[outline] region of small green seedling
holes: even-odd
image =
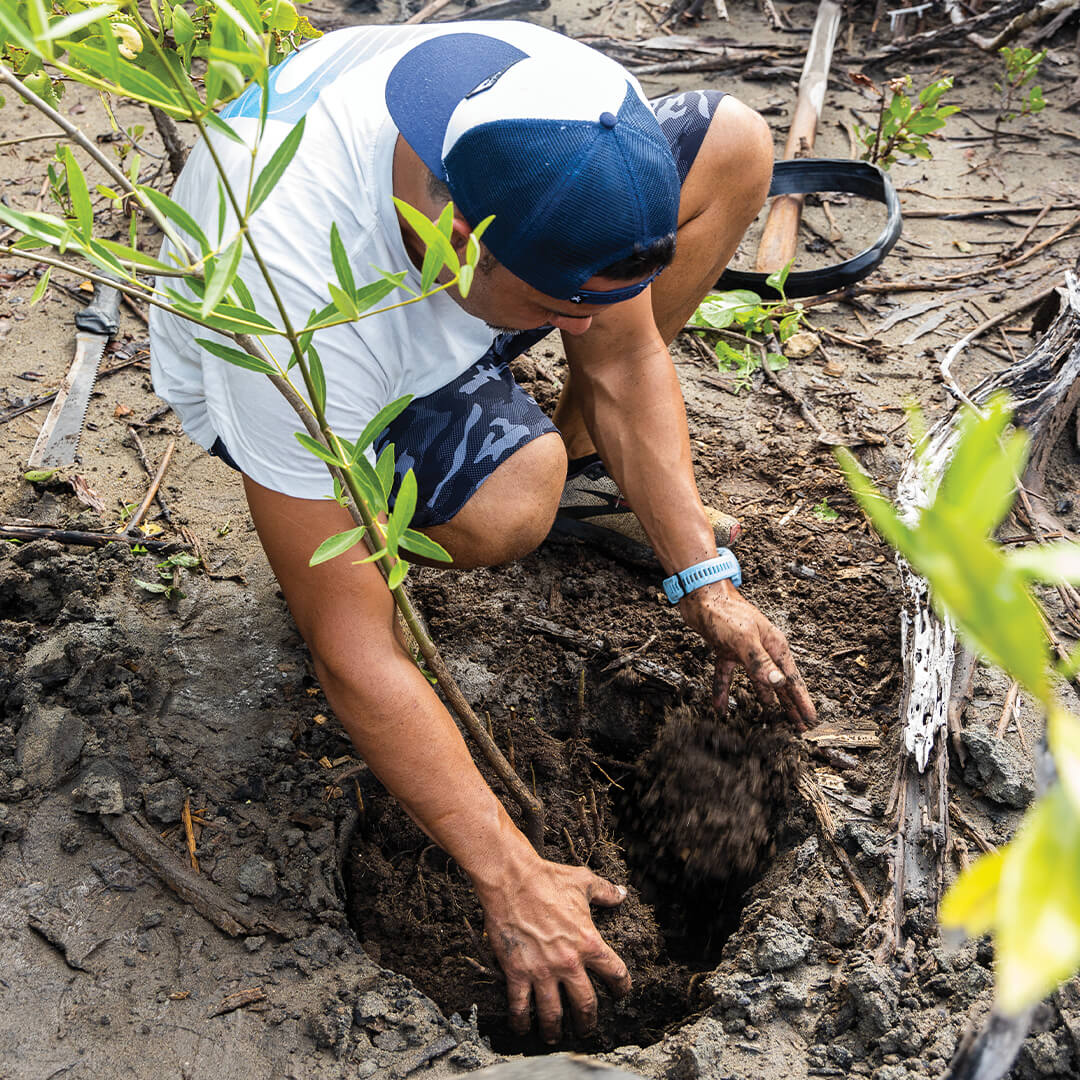
[[[781,294],[781,300],[767,301],[751,290],[735,290],[706,296],[688,322],[688,327],[720,333],[715,348],[719,371],[734,374],[734,391],[740,392],[751,385],[752,377],[766,363],[773,372],[785,368],[789,362],[777,346],[789,340],[798,330],[805,316],[803,305],[787,300],[784,288],[793,263],[788,264],[768,277],[767,284]],[[725,336],[742,343],[741,351],[724,340]]]
[[[820,503],[814,506],[813,511],[814,516],[820,521],[827,523],[836,522],[840,517],[839,512],[829,505],[827,498],[823,498]]]
[[[914,100],[910,95],[912,80],[909,74],[889,80],[880,87],[865,75],[854,72],[850,76],[856,84],[869,90],[881,100],[876,126],[855,125],[855,136],[865,149],[860,158],[887,170],[901,153],[928,160],[933,156],[926,136],[943,128],[948,117],[959,111],[959,107],[941,104],[941,99],[953,86],[953,76],[948,76],[934,81],[920,91]]]
[[[181,568],[191,570],[199,566],[201,561],[198,557],[181,552],[169,556],[155,566],[159,580],[150,582],[139,579],[133,579],[136,585],[147,592],[164,595],[166,599],[178,598],[182,599],[186,596],[178,587],[176,571]]]
[[[998,51],[1005,61],[1005,73],[1003,82],[994,83],[994,89],[1000,94],[1000,106],[995,122],[993,143],[997,145],[1000,123],[1041,112],[1046,104],[1041,85],[1031,85],[1026,96],[1020,92],[1035,78],[1043,61],[1047,55],[1047,49],[1036,52],[1024,47],[1011,48],[1003,47]]]

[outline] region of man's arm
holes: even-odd
[[[699,496],[693,474],[685,409],[674,365],[655,325],[650,289],[640,296],[596,317],[588,331],[580,336],[562,335],[572,377],[587,429],[603,460],[648,534],[660,562],[669,576],[716,555],[715,539]],[[762,702],[773,704],[779,698],[791,718],[801,726],[816,723],[816,714],[784,636],[726,580],[694,591],[679,602],[683,617],[715,648],[717,659],[714,699],[719,708],[726,708],[731,678],[736,664],[744,665]]]
[[[454,722],[396,637],[394,603],[377,568],[343,557],[309,568],[311,552],[328,536],[352,527],[351,517],[334,501],[299,500],[269,490],[244,477],[248,502],[261,541],[298,627],[310,647],[321,686],[362,758],[428,836],[453,857],[468,874],[484,908],[489,938],[507,977],[511,1025],[521,1032],[529,1028],[529,998],[534,996],[541,1033],[550,1042],[558,1041],[561,1016],[560,984],[566,987],[576,1024],[584,1032],[596,1025],[596,997],[586,967],[603,977],[619,997],[630,989],[627,967],[603,941],[591,921],[589,903],[611,906],[620,903],[626,892],[585,869],[546,862],[530,846],[479,773]]]

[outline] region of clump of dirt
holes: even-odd
[[[629,851],[630,857],[680,867],[670,875],[680,881],[722,881],[755,876],[772,847],[777,821],[797,777],[799,758],[791,737],[784,730],[750,723],[743,713],[725,719],[712,712],[701,716],[683,705],[670,712],[660,736],[642,761],[643,788],[636,797],[642,830]],[[652,876],[661,882],[665,875],[658,869]]]
[[[727,934],[736,926],[743,893],[764,868],[795,777],[797,756],[791,736],[738,715],[727,719],[682,706],[668,712],[653,746],[638,746],[637,762],[604,755],[584,738],[558,743],[532,717],[520,719],[514,738],[516,760],[535,781],[547,811],[547,857],[568,863],[583,863],[607,879],[628,885],[631,895],[617,910],[595,910],[597,927],[630,968],[635,987],[624,1002],[604,1002],[597,1034],[574,1045],[594,1052],[632,1043],[649,1045],[696,1010],[698,975],[716,962]],[[464,873],[428,841],[369,775],[363,795],[367,827],[353,851],[349,915],[364,945],[384,965],[407,975],[449,1014],[478,1009],[480,1027],[501,1052],[540,1052],[547,1049],[533,1036],[520,1040],[506,1033],[505,984],[483,932],[483,915]],[[592,764],[625,782],[577,788]]]
[[[738,921],[745,891],[762,873],[776,849],[776,835],[796,784],[800,761],[795,742],[783,727],[760,723],[760,712],[747,700],[741,709],[726,717],[681,706],[668,711],[662,732],[640,762],[637,779],[623,800],[622,826],[626,837],[628,861],[646,899],[655,907],[671,953],[679,958],[715,957]]]

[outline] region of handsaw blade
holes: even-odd
[[[105,346],[117,328],[118,290],[97,283],[91,304],[76,315],[77,332],[74,359],[58,391],[27,462],[34,469],[71,465],[77,452],[89,401]]]

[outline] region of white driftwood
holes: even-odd
[[[903,948],[905,923],[920,912],[928,917],[935,911],[944,883],[945,854],[949,843],[947,730],[955,664],[956,634],[950,619],[940,620],[931,610],[926,582],[899,556],[898,566],[908,600],[900,618],[905,683],[900,704],[903,745],[890,805],[895,829],[895,844],[890,866],[892,888],[884,900],[881,919],[884,933],[878,958],[887,959]],[[1015,422],[1029,430],[1032,438],[1032,460],[1023,480],[1025,486],[1038,485],[1050,450],[1080,401],[1080,290],[1072,274],[1066,274],[1067,304],[1049,331],[1022,361],[986,379],[960,399],[977,407],[999,391],[1007,391],[1013,400]],[[900,516],[912,526],[933,497],[956,443],[956,406],[929,431],[922,461],[909,460],[896,487]]]

